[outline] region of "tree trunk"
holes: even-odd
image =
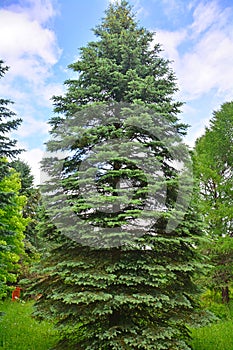
[[[113,313],[110,315],[109,320],[109,324],[110,328],[114,327],[118,327],[120,325],[121,315],[120,311],[116,310],[113,310]]]
[[[229,293],[229,287],[227,286],[223,287],[222,288],[222,301],[224,304],[228,304],[230,300]]]

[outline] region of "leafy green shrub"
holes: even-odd
[[[232,301],[228,304],[223,304],[222,302],[221,295],[220,291],[207,289],[201,298],[201,306],[205,309],[209,310],[211,312],[220,319],[224,319],[228,320],[233,318],[233,301]]]
[[[232,305],[219,304],[219,303],[214,302],[208,307],[209,311],[213,312],[219,319],[231,319],[232,317]]]

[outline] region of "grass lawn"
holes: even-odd
[[[192,342],[193,350],[233,350],[233,323],[231,319],[227,321],[221,321],[218,323],[207,327],[203,327],[196,329],[192,331],[193,340]]]
[[[38,322],[31,317],[32,309],[33,302],[19,303],[21,302],[14,302],[10,301],[0,302],[0,349],[9,350],[47,350],[51,348],[55,343],[57,339],[56,334],[52,327],[49,323],[45,322]]]
[[[0,350],[49,350],[54,346],[58,339],[56,333],[51,324],[44,322],[39,322],[31,317],[33,302],[20,303],[10,301],[0,302]],[[209,326],[193,329],[192,332],[193,339],[191,343],[193,350],[233,350],[233,326],[232,317],[225,319]]]

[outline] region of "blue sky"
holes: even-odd
[[[99,23],[110,0],[0,0],[0,56],[11,69],[0,82],[0,96],[11,99],[15,102],[12,109],[24,120],[22,125],[15,134],[19,144],[27,150],[22,157],[31,166],[37,184],[40,180],[39,163],[43,155],[44,149],[43,143],[48,139],[48,126],[47,122],[53,114],[51,96],[63,94],[65,90],[63,84],[65,80],[71,77],[72,72],[67,69],[68,65],[76,60],[79,54],[79,48],[86,45],[89,40],[96,40],[91,29]],[[179,91],[176,97],[185,103],[180,119],[191,125],[185,141],[192,147],[195,139],[200,136],[212,115],[213,110],[219,109],[222,103],[233,100],[233,5],[232,0],[129,0],[130,4],[134,6],[134,10],[141,25],[152,31],[156,32],[154,40],[162,45],[163,51],[161,55],[173,61],[171,65],[176,74]]]

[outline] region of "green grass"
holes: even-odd
[[[20,303],[18,302],[7,301],[3,302],[0,302],[0,350],[49,350],[54,346],[58,339],[58,337],[51,324],[44,322],[38,322],[31,317],[33,302]],[[230,309],[225,306],[227,314],[227,318],[224,311],[224,313],[224,318],[217,323],[208,326],[192,329],[192,335],[193,339],[191,343],[193,350],[233,350],[233,305],[232,303]],[[223,313],[223,307],[221,306],[219,313],[221,317]],[[5,313],[2,316],[1,313]]]
[[[206,327],[197,328],[192,331],[193,340],[191,344],[193,346],[193,350],[233,350],[233,323],[231,319],[227,321],[220,321],[219,323]]]
[[[233,350],[233,304],[232,300],[228,305],[221,304],[221,298],[218,299],[217,302],[210,298],[209,300],[207,299],[204,304],[207,308],[219,318],[219,321],[212,324],[208,326],[192,329],[192,334],[193,340],[191,344],[194,350]]]
[[[50,349],[56,343],[57,339],[56,334],[53,328],[50,323],[44,322],[38,322],[30,316],[32,312],[33,303],[31,302],[22,303],[9,301],[0,302],[0,350],[46,350]]]

